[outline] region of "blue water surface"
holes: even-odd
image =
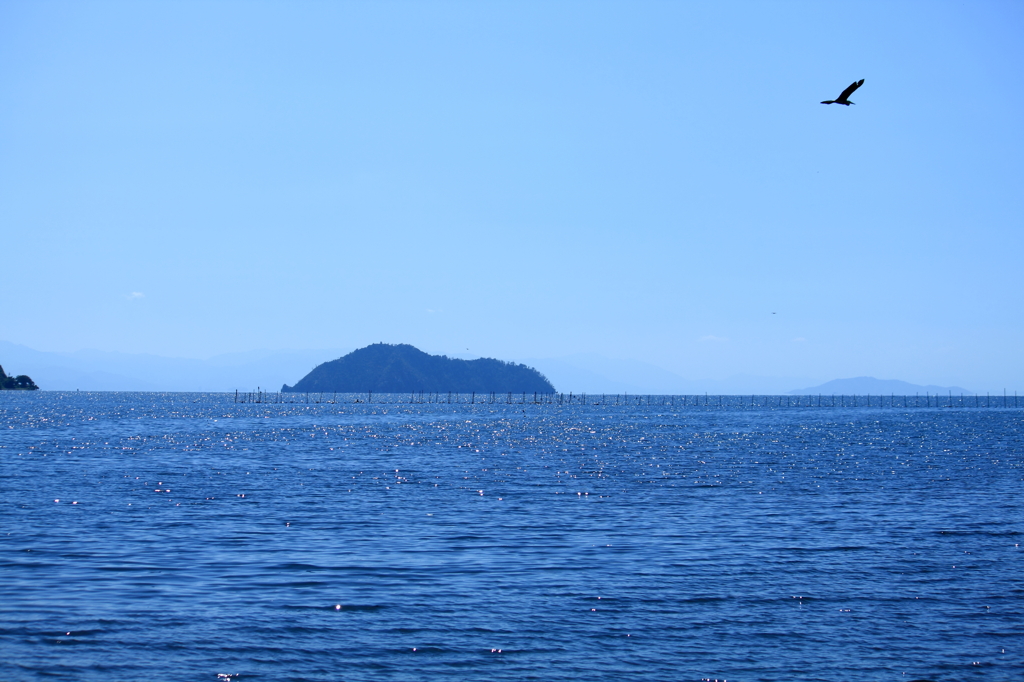
[[[237,402],[232,394],[6,392],[0,395],[0,680],[635,680],[1007,681],[1024,679],[1024,410],[993,402],[864,404],[739,398],[624,400],[533,401],[532,396],[458,398],[451,403],[412,396],[317,396],[312,402]]]

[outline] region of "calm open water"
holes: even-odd
[[[1024,680],[1024,407],[750,407],[751,398],[707,405],[366,404],[342,396],[336,404],[237,404],[225,394],[0,393],[0,679],[5,680],[265,680],[768,680]]]

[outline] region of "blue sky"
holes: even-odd
[[[258,349],[354,348],[377,341],[413,343],[427,352],[517,358],[559,357],[579,353],[649,362],[688,378],[722,378],[738,374],[826,379],[865,375],[986,390],[1024,389],[1024,310],[1019,262],[1024,251],[1024,4],[1017,2],[485,2],[44,2],[0,2],[0,223],[5,258],[0,278],[0,339],[47,351],[99,350],[195,357]],[[859,78],[867,79],[849,107],[819,105]]]

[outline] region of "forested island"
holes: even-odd
[[[408,344],[391,344],[377,343],[352,352],[345,356],[319,365],[293,386],[283,385],[282,392],[344,392],[410,393],[417,392],[490,393],[555,393],[552,383],[538,371],[525,365],[488,358],[465,360],[427,354]]]
[[[0,365],[0,390],[38,390],[39,388],[28,375],[8,376]]]

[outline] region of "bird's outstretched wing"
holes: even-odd
[[[837,102],[843,102],[848,101],[849,96],[850,96],[864,83],[864,79],[854,82],[844,90],[836,101]]]

